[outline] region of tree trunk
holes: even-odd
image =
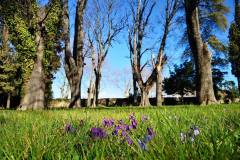
[[[157,72],[156,87],[156,106],[162,106],[162,70],[161,69],[158,71]]]
[[[138,93],[137,80],[136,82],[135,78],[133,78],[133,105],[137,105],[138,103]]]
[[[9,50],[8,44],[9,36],[9,32],[7,24],[4,22],[2,34],[2,50],[1,48],[2,54],[0,56],[6,55]]]
[[[141,90],[141,102],[140,106],[145,106],[143,107],[147,106],[150,106],[149,97],[148,98],[149,91],[145,88]]]
[[[197,97],[198,103],[203,105],[212,104],[217,102],[214,94],[212,76],[211,58],[211,54],[207,46],[202,40],[200,32],[199,20],[198,9],[197,7],[198,3],[194,1],[194,2],[189,0],[185,0],[186,20],[187,26],[188,38],[191,50],[194,58],[196,70],[196,87]]]
[[[91,73],[90,82],[88,90],[88,96],[87,105],[88,107],[92,106],[90,107],[95,107],[95,103],[96,102],[92,101],[94,96],[94,86],[95,88],[94,81],[94,77],[93,70]]]
[[[26,92],[21,102],[22,102],[20,110],[35,109],[44,109],[45,101],[45,85],[44,81],[45,77],[44,72],[43,65],[44,47],[44,41],[42,33],[40,28],[36,35],[37,53],[36,51],[37,56],[37,60],[35,64],[32,72],[30,78]]]
[[[10,109],[11,98],[11,94],[9,93],[8,92],[7,102],[6,109]]]
[[[99,105],[98,100],[99,102],[99,97],[100,85],[101,77],[101,73],[99,70],[95,75],[96,79],[95,77],[95,103],[97,107]]]
[[[81,94],[80,90],[81,86],[81,75],[76,76],[72,77],[73,84],[71,86],[70,84],[71,94],[71,98],[69,106],[69,108],[80,108],[81,106],[81,97],[80,92]]]

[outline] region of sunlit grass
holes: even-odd
[[[191,106],[148,108],[127,107],[92,109],[68,110],[30,111],[25,112],[17,111],[0,111],[0,159],[96,159],[190,159],[240,159],[240,105],[221,105],[219,106],[213,106],[203,107]],[[92,139],[89,132],[92,127],[103,127],[102,122],[102,118],[113,118],[117,120],[123,119],[125,123],[129,123],[129,115],[134,112],[138,123],[137,129],[132,131],[129,135],[134,143],[130,145],[120,136],[112,136],[113,128],[104,128],[109,135],[105,138],[101,139]],[[155,132],[155,136],[147,145],[147,150],[142,150],[137,141],[143,138],[147,127],[153,128]],[[187,133],[191,126],[198,126],[201,134],[195,138],[193,142],[189,140],[181,141],[180,136],[181,132]],[[67,123],[71,123],[76,130],[74,133],[66,133],[63,128]],[[142,115],[149,116],[149,120],[141,122]],[[79,126],[80,120],[83,120],[83,124]]]

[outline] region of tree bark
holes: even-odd
[[[9,36],[9,32],[7,24],[4,22],[2,34],[2,55],[8,54],[7,53],[9,49],[8,44]]]
[[[45,85],[44,81],[45,77],[43,66],[44,46],[43,31],[41,27],[41,25],[36,34],[36,40],[37,48],[36,52],[37,56],[37,59],[30,77],[27,88],[26,87],[26,92],[22,99],[21,104],[21,110],[34,109],[44,109],[45,105]]]
[[[138,91],[137,82],[135,78],[133,76],[133,105],[137,105],[138,103]]]
[[[95,100],[94,98],[96,106],[98,106],[99,105],[98,100],[99,102],[99,97],[100,85],[101,79],[102,77],[101,72],[99,69],[98,72],[95,73],[95,78],[96,76],[95,81]]]
[[[150,106],[151,104],[150,105],[148,94],[149,94],[149,90],[145,88],[144,87],[141,91],[141,101],[140,106]]]
[[[88,90],[88,96],[87,105],[88,107],[92,106],[90,107],[95,107],[96,106],[94,100],[93,102],[94,92],[94,87],[95,89],[94,81],[94,77],[93,68],[91,72],[90,82]]]
[[[191,50],[194,58],[196,70],[196,86],[197,97],[198,103],[202,105],[213,104],[217,102],[214,94],[212,76],[211,57],[211,53],[208,49],[207,44],[203,42],[201,37],[200,30],[199,20],[198,9],[198,5],[197,1],[185,0],[185,4],[186,18],[187,28],[188,38]]]
[[[11,94],[9,92],[8,95],[7,100],[6,109],[10,109],[11,99]]]
[[[157,72],[156,87],[156,106],[162,106],[162,69],[161,69],[158,71]]]

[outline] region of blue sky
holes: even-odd
[[[100,92],[100,97],[124,97],[124,92],[126,87],[131,81],[131,73],[130,62],[128,58],[129,54],[127,43],[127,32],[123,31],[118,37],[118,41],[114,43],[106,59],[103,70],[103,75]],[[167,44],[166,53],[170,59],[168,63],[165,67],[163,73],[164,78],[169,76],[169,69],[172,69],[173,65],[181,63],[181,55],[183,48],[177,44],[180,36],[182,32],[182,26],[176,26],[173,32],[170,36]],[[158,13],[163,13],[164,4],[165,0],[159,0],[155,9],[152,16],[151,21],[156,27],[151,37],[152,39],[147,40],[146,45],[152,45],[156,40],[161,38],[161,26],[158,22],[161,18]],[[59,98],[62,96],[60,90],[63,84],[64,80],[66,81],[65,73],[63,68],[60,68],[58,72],[55,75],[55,79],[53,83],[53,98]],[[87,92],[87,88],[89,84],[89,67],[87,66],[85,70],[82,85],[82,97],[86,99]],[[75,8],[75,4],[76,0],[70,0],[69,2],[71,27],[70,25],[71,33],[71,37],[73,37],[74,32],[73,32]],[[225,0],[226,5],[232,10],[227,16],[229,24],[233,19],[233,8],[234,0]],[[236,83],[236,78],[231,74],[231,70],[230,66],[226,69],[228,73],[225,77],[226,80],[234,80]],[[228,30],[224,33],[218,33],[217,37],[223,41],[227,43]],[[123,6],[127,5],[125,4],[126,0],[122,0]],[[118,12],[124,12],[123,10]]]

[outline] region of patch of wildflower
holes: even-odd
[[[180,134],[180,138],[181,142],[189,141],[194,142],[196,138],[196,137],[200,135],[200,131],[198,127],[194,125],[195,126],[191,126],[189,130],[190,131],[185,132],[181,132]]]
[[[133,113],[129,115],[129,123],[125,123],[122,119],[118,120],[116,120],[112,118],[103,118],[102,123],[103,128],[97,127],[92,128],[90,132],[90,136],[94,139],[102,139],[111,134],[111,135],[119,138],[123,141],[127,143],[128,145],[132,145],[133,143],[132,136],[135,131],[136,134],[138,130],[137,129],[138,125],[139,125],[134,113]],[[153,138],[155,134],[152,128],[148,127],[146,131],[146,134],[144,135],[142,140],[138,140],[140,147],[144,149],[144,150],[147,149],[146,146],[146,144],[150,142]],[[144,122],[149,119],[147,116],[142,116],[140,122]]]

